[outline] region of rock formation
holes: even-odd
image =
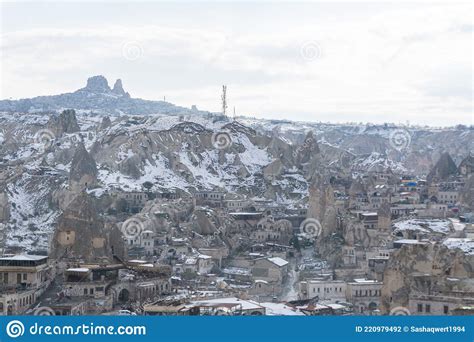
[[[104,116],[98,129],[101,130],[103,130],[111,126],[112,123],[110,117],[108,116]]]
[[[117,81],[112,90],[104,76],[93,76],[88,79],[86,86],[71,93],[66,93],[49,96],[40,96],[29,99],[11,100],[0,100],[0,111],[25,112],[35,112],[58,111],[68,108],[72,108],[76,110],[84,110],[104,114],[124,114],[139,115],[160,113],[174,115],[186,115],[204,113],[208,113],[177,106],[165,101],[152,101],[135,98],[131,98],[129,94],[123,90],[121,81]]]
[[[86,91],[96,93],[106,93],[111,92],[107,79],[103,76],[101,75],[97,75],[99,76],[95,76],[88,78],[86,87],[85,87],[79,90]]]
[[[74,133],[80,131],[79,124],[78,126],[75,110],[69,109],[64,111],[58,116],[51,116],[51,117],[47,125],[48,129],[49,129],[54,133],[56,137],[60,137],[63,133]]]
[[[69,259],[81,260],[85,262],[96,262],[102,259],[112,260],[115,253],[123,248],[121,245],[121,240],[114,237],[116,235],[121,236],[119,232],[115,230],[115,234],[109,234],[104,227],[104,222],[99,218],[94,201],[87,193],[81,191],[62,214],[59,218],[57,227],[52,240],[51,253],[53,257],[60,259],[64,258]]]
[[[427,177],[428,182],[435,182],[448,180],[447,179],[451,176],[457,175],[457,169],[456,165],[451,157],[449,153],[446,152],[441,155],[439,159],[430,172]]]
[[[460,194],[460,202],[462,206],[467,208],[469,210],[473,211],[474,209],[474,174],[471,174],[469,178],[467,179],[463,188],[461,189]]]
[[[323,223],[326,219],[327,210],[334,205],[334,192],[329,180],[325,175],[319,174],[315,174],[312,178],[309,190],[309,199],[307,217],[310,218],[316,219]],[[331,227],[322,227],[329,230]]]
[[[130,97],[129,93],[125,92],[123,88],[121,79],[117,79],[112,89],[112,93],[117,94],[115,95]]]
[[[390,204],[389,202],[386,202],[382,203],[377,213],[378,213],[378,220],[377,229],[389,232],[391,227],[391,213]]]
[[[6,192],[0,189],[0,223],[4,223],[9,221],[10,216],[10,204],[8,198],[8,196]]]
[[[98,172],[96,164],[94,160],[90,154],[86,150],[84,145],[81,141],[77,147],[71,163],[71,167],[69,177],[69,186],[71,191],[75,192],[79,192],[86,189],[93,187],[97,184],[97,178]]]
[[[471,152],[466,158],[462,160],[458,168],[458,171],[460,175],[466,177],[474,173],[474,156]]]
[[[451,278],[466,279],[474,277],[474,256],[465,253],[459,249],[450,249],[442,244],[427,243],[423,244],[407,245],[394,252],[388,263],[384,273],[384,284],[382,290],[382,308],[385,313],[389,312],[392,308],[401,306],[408,307],[409,295],[415,293],[432,294],[446,291],[450,291],[447,280]]]

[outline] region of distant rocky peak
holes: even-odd
[[[126,93],[123,88],[122,82],[121,79],[117,79],[113,87],[112,92],[118,95],[125,95]]]
[[[81,90],[99,93],[103,93],[110,92],[111,90],[105,77],[101,75],[97,76],[95,76],[88,78],[86,87]]]

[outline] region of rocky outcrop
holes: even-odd
[[[78,126],[75,110],[69,109],[64,111],[58,116],[54,116],[56,115],[51,116],[47,126],[55,135],[56,137],[60,137],[65,133],[74,133],[80,131],[79,124]]]
[[[474,256],[465,253],[459,249],[450,249],[440,243],[427,243],[423,244],[407,245],[394,252],[390,258],[384,273],[384,278],[382,292],[382,309],[385,313],[389,312],[392,308],[401,306],[408,307],[409,296],[414,293],[431,294],[446,292],[450,291],[448,279],[452,278],[463,279],[474,278]]]
[[[103,76],[101,75],[97,75],[99,76],[95,76],[88,78],[86,87],[82,88],[77,91],[85,91],[95,93],[107,93],[111,92],[107,79]]]
[[[0,189],[0,223],[5,223],[6,221],[7,223],[10,218],[10,204],[8,198],[8,196],[6,192]]]
[[[310,218],[319,220],[322,223],[327,220],[327,210],[334,206],[334,192],[329,180],[327,176],[320,174],[315,174],[312,179],[309,190],[309,197],[308,210],[307,217]],[[334,228],[331,223],[331,225],[325,228],[322,232],[326,231],[328,235]]]
[[[128,94],[124,91],[121,79],[117,79],[112,89],[112,92],[115,94],[122,96]]]
[[[466,158],[462,160],[458,167],[458,171],[460,175],[466,177],[474,173],[474,154],[471,152]]]
[[[378,221],[377,228],[380,230],[386,231],[390,231],[391,225],[391,206],[389,202],[385,202],[383,203],[382,203],[378,211],[377,210],[378,217]]]
[[[280,159],[276,159],[276,160],[264,167],[263,170],[264,178],[267,180],[272,180],[282,175],[283,169],[283,164],[281,160]]]
[[[451,157],[449,153],[446,152],[441,155],[439,159],[430,172],[427,177],[428,182],[435,182],[447,180],[451,176],[455,176],[457,173],[457,169],[456,165]]]
[[[151,101],[135,98],[131,98],[129,94],[124,91],[121,80],[117,80],[111,89],[105,77],[100,75],[91,77],[87,81],[87,85],[74,92],[50,96],[41,96],[29,99],[13,100],[0,100],[0,111],[21,112],[36,112],[59,111],[65,108],[72,108],[76,110],[85,110],[103,114],[124,114],[139,115],[160,113],[174,115],[205,114],[209,113],[176,106],[168,102],[160,101]]]
[[[80,142],[77,147],[71,163],[71,167],[69,177],[69,184],[70,190],[74,192],[78,192],[86,189],[94,187],[97,183],[97,178],[98,172],[97,167],[95,161],[85,148],[84,144]]]
[[[471,174],[467,180],[464,186],[460,192],[460,201],[461,205],[467,209],[466,211],[473,211],[474,209],[474,174]]]
[[[317,142],[312,131],[309,131],[306,136],[302,145],[301,144],[297,150],[296,157],[296,163],[300,165],[303,164],[307,164],[311,162],[315,155],[319,154],[320,150]]]
[[[123,240],[115,237],[122,236],[118,230],[114,230],[115,234],[111,234],[105,229],[103,221],[99,218],[94,200],[84,192],[80,192],[61,215],[58,220],[58,224],[52,240],[51,256],[57,259],[68,259],[79,260],[85,262],[97,262],[105,259],[111,261],[116,252],[123,250]]]
[[[213,215],[210,211],[203,209],[196,209],[193,214],[193,231],[199,234],[204,235],[208,235],[213,234],[218,231],[213,221]]]
[[[112,124],[111,120],[109,116],[104,116],[101,122],[101,123],[98,128],[99,130],[103,130],[109,128]]]

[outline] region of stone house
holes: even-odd
[[[376,310],[380,309],[381,296],[381,292],[383,283],[375,280],[361,279],[354,279],[354,281],[347,283],[347,301],[353,304],[355,313],[364,314],[372,314]]]
[[[200,191],[195,194],[196,205],[206,205],[212,207],[223,207],[223,203],[225,195],[225,192],[221,191]]]
[[[252,270],[252,275],[254,279],[263,280],[270,282],[281,284],[286,277],[288,273],[288,268],[289,262],[279,257],[271,257],[269,258],[262,258],[254,260],[251,268]]]
[[[34,304],[39,296],[46,290],[54,276],[54,271],[50,265],[47,256],[33,255],[14,255],[0,258],[0,315],[14,315],[21,314],[29,307]]]
[[[335,302],[340,301],[346,301],[346,284],[344,281],[336,280],[308,280],[299,282],[299,297],[302,299],[310,299],[316,297],[320,298],[318,300],[323,300]]]
[[[446,315],[451,315],[458,309],[464,307],[474,307],[474,292],[466,292],[464,293],[450,294],[446,293],[432,294],[410,294],[408,304],[408,309],[412,315],[435,315],[439,316]]]
[[[144,207],[149,198],[147,193],[138,191],[133,191],[129,192],[119,192],[116,194],[117,202],[122,201],[126,204],[123,209],[128,212],[137,213],[141,211]]]
[[[179,264],[175,265],[175,271],[178,273],[183,273],[187,272],[192,273],[198,273],[202,275],[205,275],[210,273],[214,265],[212,257],[207,255],[199,254],[199,255],[186,258],[183,264]]]

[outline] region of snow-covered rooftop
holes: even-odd
[[[48,258],[47,256],[37,255],[32,255],[22,254],[18,254],[20,255],[16,255],[8,257],[4,257],[0,258],[0,260],[15,261],[35,261],[42,260]]]
[[[469,238],[447,238],[443,243],[445,246],[451,249],[461,249],[465,254],[470,255],[474,255],[474,240]]]
[[[266,259],[268,260],[276,265],[280,267],[282,267],[288,264],[288,261],[285,260],[279,257],[271,257]]]
[[[432,232],[437,233],[448,234],[452,229],[453,224],[450,220],[440,219],[409,219],[394,223],[395,231],[414,230],[420,231],[426,233]]]
[[[68,268],[70,269],[65,270],[69,272],[73,272],[86,273],[90,271],[90,269],[88,268]]]

